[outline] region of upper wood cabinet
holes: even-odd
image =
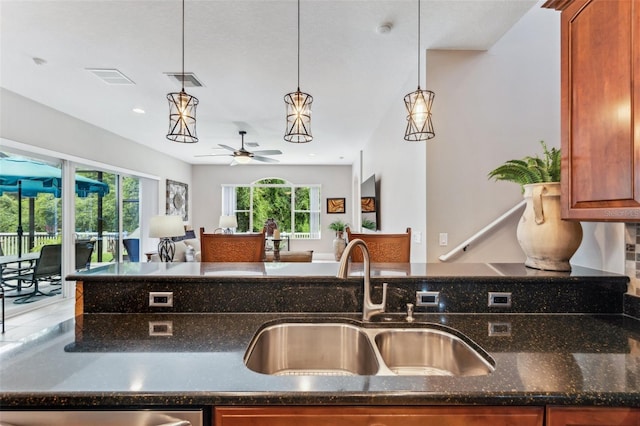
[[[562,56],[561,75],[562,97],[561,101],[562,153],[562,216],[566,219],[602,221],[640,221],[640,0],[549,0],[542,6],[561,10],[561,46]]]

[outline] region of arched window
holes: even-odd
[[[262,230],[267,220],[274,219],[282,235],[288,236],[292,239],[320,239],[320,185],[305,185],[295,184],[279,178],[264,178],[247,185],[222,185],[222,215],[236,215],[238,222],[237,232],[258,232]]]

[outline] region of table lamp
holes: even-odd
[[[181,217],[176,215],[163,215],[151,217],[149,225],[149,237],[161,239],[158,245],[158,253],[162,262],[172,262],[175,252],[175,245],[171,238],[185,235],[184,225]]]
[[[238,225],[236,216],[234,215],[221,215],[219,221],[219,227],[223,229],[225,234],[232,234],[233,232],[232,228],[237,228]]]

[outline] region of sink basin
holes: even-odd
[[[494,368],[482,355],[459,337],[447,332],[435,329],[393,329],[380,332],[375,337],[375,342],[382,359],[388,368],[396,375],[429,375],[470,376],[485,375],[493,372]]]
[[[396,376],[403,375],[426,376],[473,376],[489,374],[494,371],[494,364],[489,355],[465,341],[466,337],[453,330],[449,333],[440,326],[417,328],[390,327],[380,328],[362,327],[348,323],[305,323],[287,322],[267,326],[258,332],[249,346],[244,359],[246,366],[255,372],[272,375],[365,375]]]
[[[379,368],[378,360],[368,337],[360,328],[349,324],[321,323],[285,323],[269,326],[262,330],[253,340],[245,356],[245,363],[249,369],[261,373],[273,375],[375,375]]]

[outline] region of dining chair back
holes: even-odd
[[[346,228],[347,236],[349,242],[355,239],[361,239],[366,243],[369,253],[371,262],[380,263],[410,263],[411,237],[411,228],[407,228],[406,233],[396,234],[368,233],[352,233],[348,227]],[[361,250],[353,250],[351,253],[351,262],[363,262],[363,256]]]
[[[201,255],[201,262],[263,262],[265,254],[265,236],[264,232],[259,233],[241,234],[217,234],[205,233],[204,227],[200,227],[200,233]]]

